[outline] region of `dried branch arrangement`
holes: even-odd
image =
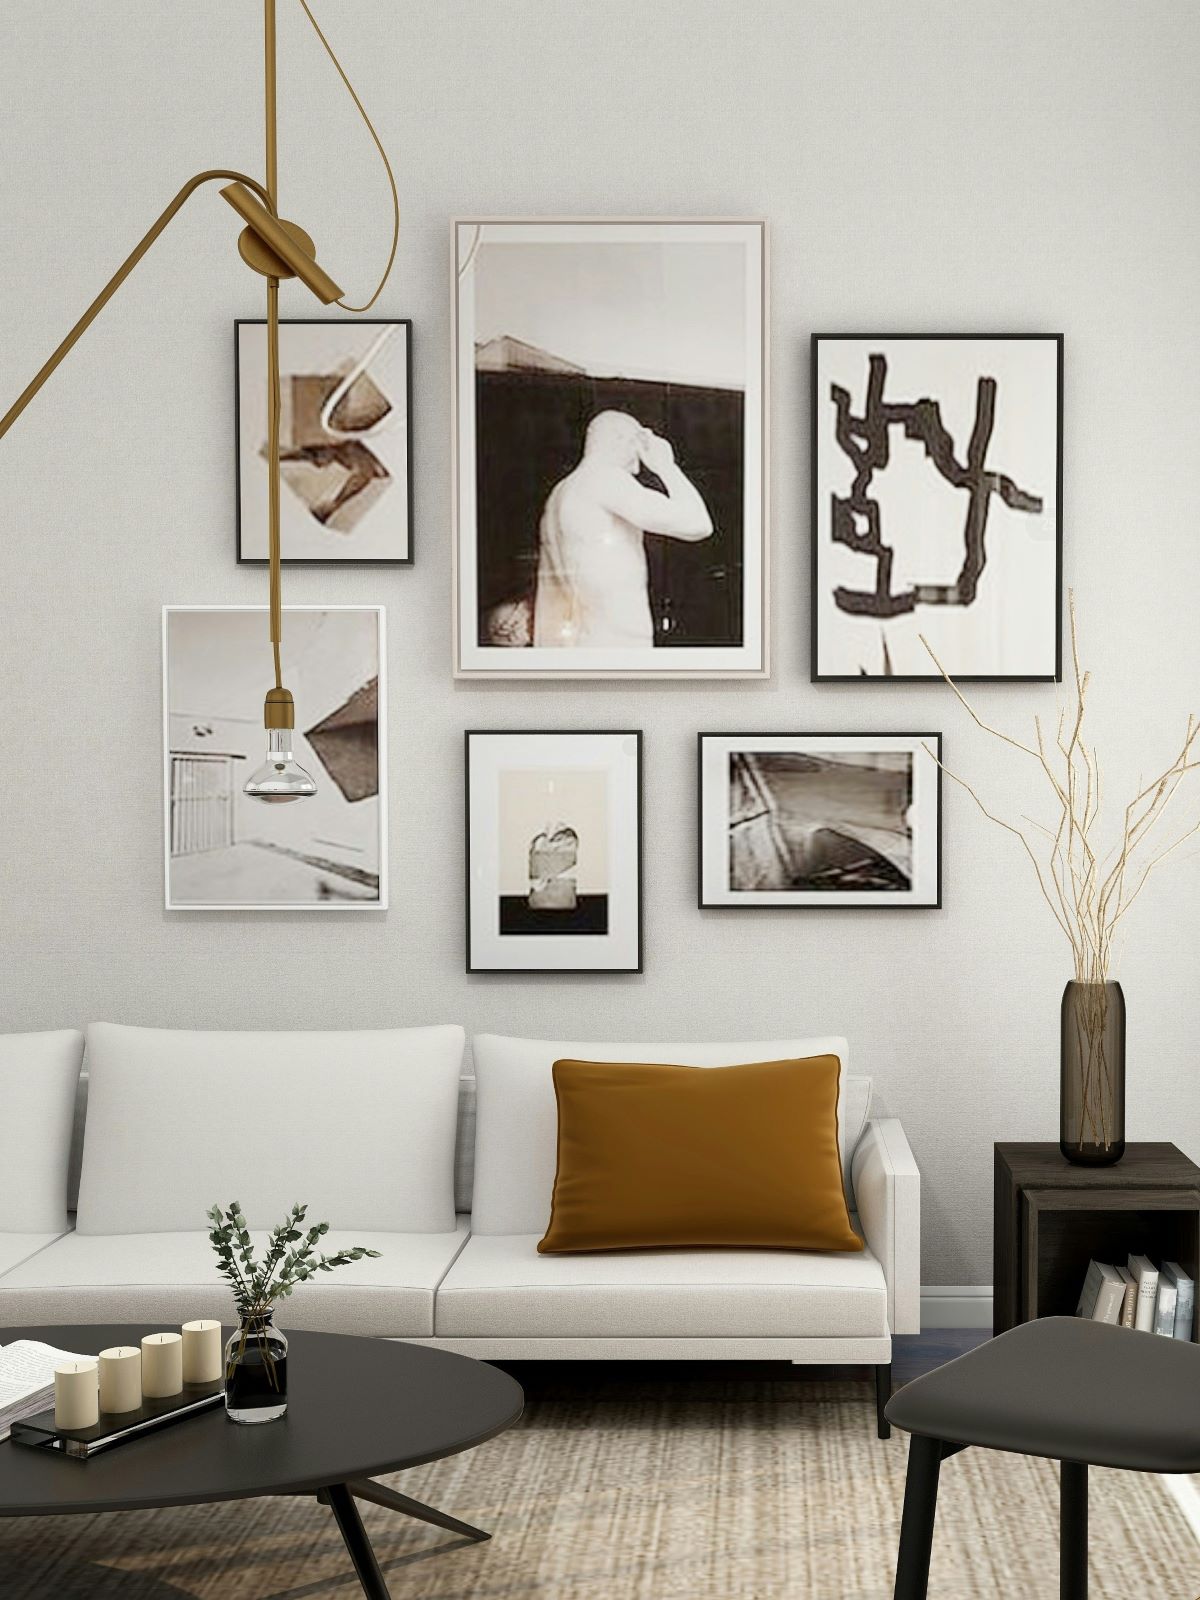
[[[1160,824],[1187,774],[1200,764],[1194,753],[1200,725],[1190,713],[1183,740],[1173,760],[1150,782],[1142,786],[1123,809],[1120,836],[1104,850],[1094,839],[1101,827],[1102,771],[1098,750],[1086,740],[1085,719],[1091,675],[1080,666],[1074,593],[1069,601],[1072,684],[1067,704],[1060,706],[1052,743],[1035,714],[1033,745],[1017,739],[985,722],[962,694],[922,634],[920,640],[969,716],[979,728],[1036,762],[1053,795],[1055,809],[1050,826],[1024,814],[1017,825],[994,814],[967,781],[940,762],[948,777],[969,793],[983,815],[1020,840],[1054,919],[1072,947],[1075,981],[1082,986],[1069,1009],[1064,1001],[1064,1053],[1070,1045],[1077,1080],[1070,1138],[1081,1150],[1089,1146],[1103,1156],[1114,1137],[1115,1076],[1108,983],[1118,929],[1154,871],[1200,830],[1200,817],[1186,826],[1162,849]]]
[[[1024,815],[1019,826],[992,813],[969,782],[943,765],[944,772],[969,794],[987,818],[1018,838],[1033,867],[1042,893],[1058,925],[1071,945],[1077,982],[1105,983],[1111,969],[1115,936],[1123,918],[1141,894],[1151,874],[1200,830],[1200,817],[1187,826],[1164,848],[1158,850],[1158,827],[1187,774],[1200,765],[1195,746],[1200,733],[1200,722],[1190,713],[1181,746],[1172,761],[1124,806],[1120,838],[1104,850],[1094,842],[1101,820],[1102,772],[1098,750],[1086,741],[1085,720],[1091,674],[1080,667],[1074,594],[1070,593],[1069,610],[1073,677],[1069,701],[1059,709],[1053,741],[1048,740],[1039,715],[1033,718],[1035,742],[1030,745],[988,724],[979,716],[947,672],[922,634],[921,641],[968,715],[980,729],[1037,762],[1051,790],[1058,814],[1050,826]]]

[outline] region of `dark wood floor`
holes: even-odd
[[[591,1361],[497,1362],[521,1383],[529,1401],[575,1399],[594,1401],[625,1399],[639,1392],[661,1394],[665,1387],[694,1391],[697,1397],[741,1385],[812,1384],[846,1379],[873,1383],[873,1368],[858,1366],[799,1366],[781,1362]],[[987,1330],[933,1330],[911,1336],[897,1336],[893,1342],[893,1386],[898,1387],[979,1345],[991,1336]]]

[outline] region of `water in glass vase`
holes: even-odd
[[[274,1327],[269,1314],[245,1319],[227,1342],[225,1354],[225,1400],[227,1416],[231,1421],[242,1424],[254,1424],[272,1421],[282,1417],[287,1409],[287,1361],[288,1343],[285,1335]]]

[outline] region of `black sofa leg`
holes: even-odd
[[[1088,1589],[1088,1469],[1086,1464],[1062,1461],[1060,1472],[1060,1600],[1086,1600]]]
[[[885,1410],[892,1393],[892,1368],[890,1363],[875,1365],[875,1383],[878,1437],[885,1440],[891,1438],[891,1426],[885,1415]]]
[[[943,1452],[941,1441],[913,1434],[910,1445],[894,1595],[894,1600],[926,1600],[940,1469]]]

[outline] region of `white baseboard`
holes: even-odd
[[[921,1324],[923,1330],[944,1329],[990,1329],[992,1325],[993,1307],[993,1291],[991,1285],[926,1285],[921,1288]]]

